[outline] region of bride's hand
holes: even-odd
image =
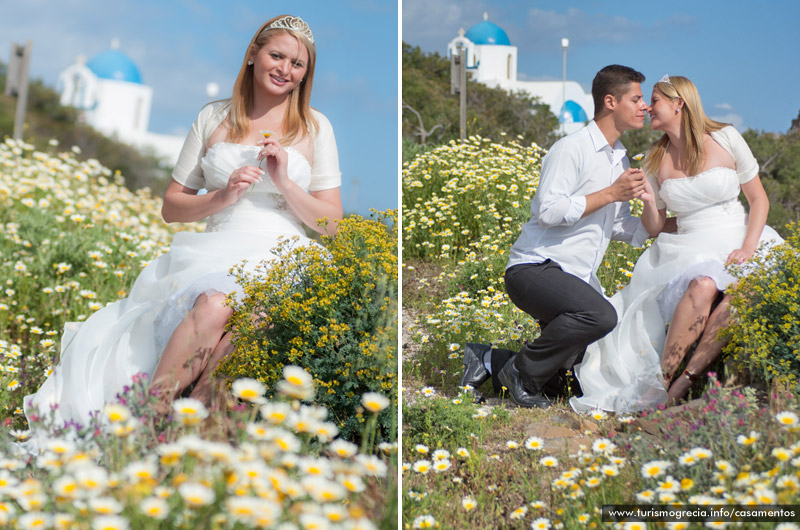
[[[258,167],[252,166],[243,166],[233,171],[229,177],[227,185],[222,191],[223,201],[226,206],[236,203],[248,190],[253,185],[261,181],[264,171]]]
[[[266,138],[258,142],[264,145],[258,156],[259,160],[266,160],[266,166],[267,172],[278,189],[281,190],[289,181],[287,169],[288,167],[288,153],[275,138]]]
[[[646,177],[643,182],[644,188],[638,198],[644,202],[644,203],[655,202],[655,193],[648,179]]]
[[[743,249],[737,249],[732,251],[728,257],[725,265],[732,264],[740,264],[745,262],[749,260],[752,256],[754,252],[749,252]]]

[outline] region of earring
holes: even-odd
[[[679,108],[676,108],[676,114],[679,114],[680,110]]]
[[[252,66],[254,64],[252,60],[248,60],[247,64],[248,66]]]

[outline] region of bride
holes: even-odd
[[[194,382],[191,396],[209,405],[212,393],[210,375],[220,360],[232,350],[229,332],[224,331],[231,312],[224,299],[238,287],[228,270],[245,259],[251,265],[274,257],[270,251],[281,237],[296,237],[300,245],[309,244],[302,223],[321,233],[334,233],[342,212],[337,148],[332,128],[325,116],[309,107],[316,57],[313,35],[307,24],[298,17],[280,16],[263,23],[249,44],[230,100],[209,104],[202,109],[185,142],[164,198],[162,214],[166,222],[190,222],[208,218],[205,233],[179,233],[174,237],[170,251],[144,268],[127,297],[96,312],[84,324],[70,323],[65,327],[59,364],[37,392],[23,399],[26,417],[55,415],[56,426],[73,421],[84,425],[141,372],[152,374],[150,387],[158,392],[164,408]],[[327,219],[328,224],[317,224],[319,218]]]
[[[777,233],[765,224],[770,204],[758,176],[758,165],[743,138],[733,127],[706,118],[696,87],[685,77],[665,76],[654,86],[650,111],[652,128],[666,133],[651,148],[644,163],[647,180],[642,221],[649,233],[658,233],[665,223],[667,207],[677,215],[678,233],[662,233],[651,247],[643,253],[637,262],[629,285],[610,299],[619,316],[618,325],[610,334],[588,347],[582,363],[575,370],[584,395],[569,402],[576,411],[599,409],[621,412],[640,410],[681,398],[688,390],[690,385],[720,353],[724,344],[717,339],[717,332],[728,321],[727,300],[723,292],[735,279],[725,270],[728,263],[740,264],[750,259],[761,241],[781,241]],[[675,373],[696,340],[697,346],[684,371]],[[742,189],[750,207],[749,217],[737,197]]]

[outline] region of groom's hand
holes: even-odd
[[[640,197],[644,193],[645,187],[645,180],[644,172],[640,169],[629,168],[618,177],[611,185],[596,192],[591,193],[586,196],[586,205],[582,217],[584,217],[613,202],[621,202]]]
[[[640,198],[645,191],[645,174],[641,169],[635,168],[628,168],[610,187],[617,202],[626,201],[635,198]]]

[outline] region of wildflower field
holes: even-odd
[[[168,248],[173,231],[160,218],[160,201],[145,189],[134,193],[125,188],[123,177],[100,165],[96,160],[79,161],[79,150],[59,152],[57,143],[53,140],[50,153],[40,152],[25,143],[6,140],[0,147],[0,226],[0,277],[3,283],[0,299],[0,407],[5,417],[20,418],[23,396],[35,390],[52,367],[59,350],[61,332],[66,321],[81,321],[106,304],[126,296],[128,289],[144,266]],[[187,225],[181,228],[191,230],[199,227]]]
[[[602,509],[606,505],[695,505],[712,506],[797,504],[800,493],[800,398],[795,387],[797,352],[798,255],[796,238],[776,254],[761,256],[765,265],[739,283],[737,334],[732,338],[727,360],[713,366],[719,373],[699,382],[689,403],[632,415],[576,415],[563,400],[547,411],[518,409],[484,385],[489,405],[478,405],[458,388],[465,343],[477,342],[515,350],[538,333],[535,321],[515,308],[505,294],[503,278],[507,252],[529,215],[529,206],[537,185],[543,151],[519,138],[497,143],[474,136],[462,144],[454,142],[417,154],[403,165],[403,310],[404,314],[402,495],[404,528],[569,528],[725,528],[733,523],[717,520],[641,522],[604,519]],[[599,275],[607,295],[625,287],[641,250],[612,242]],[[739,521],[735,527],[796,529],[800,516],[771,522]],[[754,336],[757,332],[770,337],[782,356],[771,355]],[[753,298],[752,292],[763,292],[763,303]],[[780,285],[780,297],[769,295]]]
[[[160,219],[161,201],[144,189],[134,193],[125,188],[123,178],[93,160],[81,161],[78,150],[63,152],[54,140],[44,153],[25,143],[7,140],[0,145],[0,271],[4,284],[0,297],[0,406],[0,526],[21,529],[74,528],[98,530],[154,528],[273,529],[387,529],[396,527],[397,458],[395,438],[396,378],[380,363],[383,386],[374,392],[364,385],[350,387],[346,402],[360,418],[345,436],[338,435],[350,418],[330,407],[327,374],[318,374],[300,354],[283,360],[267,382],[256,373],[230,376],[230,393],[219,404],[223,413],[209,411],[195,399],[177,399],[167,417],[158,416],[145,374],[141,374],[88,425],[54,425],[49,417],[34,417],[27,426],[21,408],[23,396],[35,391],[57,361],[61,331],[65,322],[86,320],[94,310],[125,296],[142,267],[167,249],[173,232]],[[357,284],[362,303],[380,293],[358,331],[364,333],[351,355],[381,357],[372,351],[396,334],[396,288],[373,268],[375,285]],[[391,223],[357,218],[343,223],[354,231],[331,246],[362,241],[360,258],[379,255],[392,242]],[[347,313],[340,322],[356,327],[356,315]],[[388,359],[397,349],[383,348],[381,352]],[[190,225],[179,229],[197,230],[202,227]]]

